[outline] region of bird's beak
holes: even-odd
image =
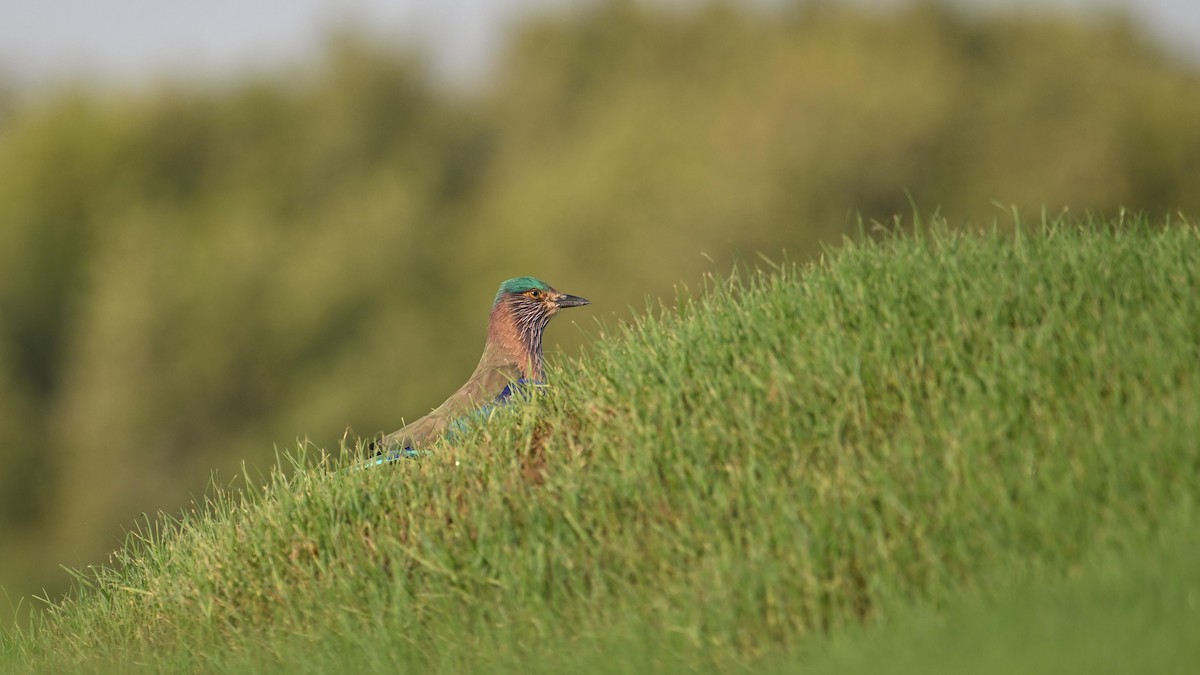
[[[564,308],[581,306],[591,304],[590,301],[584,298],[576,296],[563,294],[565,295],[558,296],[554,301],[555,305],[559,308]]]

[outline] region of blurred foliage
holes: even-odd
[[[0,583],[14,594],[67,582],[54,566],[102,560],[142,511],[175,510],[203,492],[214,472],[223,483],[247,464],[252,471],[274,462],[273,448],[303,437],[332,448],[348,425],[361,434],[390,429],[438,403],[475,365],[494,286],[508,276],[531,273],[596,302],[593,315],[621,315],[683,282],[756,254],[806,256],[856,230],[858,217],[887,223],[912,202],[962,222],[992,220],[997,202],[1029,209],[1200,211],[1200,76],[1195,66],[1174,60],[1120,16],[1084,21],[1036,16],[969,16],[942,4],[921,2],[881,13],[816,1],[763,13],[716,3],[682,11],[614,0],[565,18],[531,19],[518,28],[488,87],[475,93],[448,92],[430,81],[418,57],[349,32],[335,34],[316,63],[223,83],[167,82],[136,90],[68,89],[0,94],[0,517]],[[549,333],[553,345],[578,346],[588,333],[561,323]]]

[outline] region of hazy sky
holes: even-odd
[[[484,71],[507,26],[522,10],[562,9],[588,0],[23,0],[0,0],[0,72],[29,83],[77,75],[132,79],[163,72],[228,72],[305,56],[332,22],[347,21],[423,41],[430,47],[436,67],[443,73],[463,80]],[[1084,11],[1106,8],[1127,8],[1164,38],[1200,59],[1200,0],[966,0],[972,4],[999,6],[1067,6]],[[743,0],[767,5],[773,0]]]

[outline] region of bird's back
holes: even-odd
[[[383,437],[375,446],[382,453],[394,449],[413,449],[433,442],[445,435],[451,424],[496,401],[507,386],[521,377],[521,370],[514,364],[491,365],[481,362],[467,382],[438,407],[423,417]]]

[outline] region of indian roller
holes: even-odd
[[[524,386],[541,384],[543,380],[543,332],[550,321],[561,309],[591,304],[587,299],[559,292],[543,281],[527,275],[507,280],[500,284],[491,308],[486,343],[478,364],[468,381],[433,411],[396,431],[383,436],[369,446],[377,453],[375,464],[421,455],[421,448],[445,436],[468,417],[495,404],[505,402]]]

